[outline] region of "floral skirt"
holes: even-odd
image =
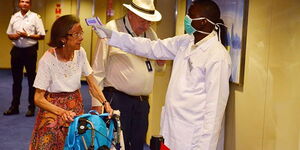
[[[68,132],[68,127],[70,123],[65,121],[59,116],[55,114],[45,110],[39,109],[38,115],[37,115],[29,147],[30,150],[63,150],[64,146],[64,142]],[[83,108],[82,97],[79,90],[73,92],[53,93],[46,92],[45,96],[46,100],[53,104],[66,110],[72,111],[76,113],[76,115],[80,115],[84,112]]]

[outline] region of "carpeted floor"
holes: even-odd
[[[11,93],[12,87],[12,78],[10,70],[6,70],[0,69],[0,150],[28,150],[28,147],[33,127],[35,121],[35,117],[24,117],[27,110],[28,102],[28,92],[27,79],[28,78],[24,77],[23,82],[23,88],[21,98],[21,103],[19,109],[21,114],[9,116],[3,116],[3,112],[7,110],[10,106],[11,101],[12,97]],[[85,112],[87,112],[91,107],[91,98],[88,91],[88,87],[86,82],[82,82],[81,93],[83,97]],[[151,150],[145,143],[144,150]]]
[[[27,110],[28,102],[27,98],[28,96],[27,79],[26,76],[23,80],[23,87],[20,108],[19,106],[20,113],[19,115],[3,116],[3,112],[9,108],[11,101],[12,97],[11,93],[12,85],[12,79],[10,70],[0,70],[0,127],[0,150],[27,150],[28,148],[29,142],[35,119],[35,117],[24,117]],[[90,107],[90,96],[88,92],[88,88],[85,82],[83,82],[81,90],[84,102],[85,110],[88,111]]]

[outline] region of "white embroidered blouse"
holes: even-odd
[[[43,55],[39,62],[39,64],[37,74],[34,83],[33,87],[55,93],[64,92],[72,92],[80,88],[81,86],[81,76],[86,76],[90,75],[93,71],[87,59],[86,53],[84,49],[81,46],[80,50],[75,50],[73,60],[66,62],[59,61],[56,56],[52,54],[48,51]]]

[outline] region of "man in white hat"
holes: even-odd
[[[117,48],[109,46],[107,43],[107,39],[98,39],[96,49],[96,53],[93,65],[94,74],[100,89],[101,87],[106,98],[110,103],[113,109],[121,111],[121,120],[124,137],[124,141],[126,150],[142,150],[145,142],[146,135],[148,128],[148,119],[149,109],[148,96],[152,91],[153,88],[154,72],[163,70],[165,67],[165,61],[153,61],[146,58],[127,53]],[[107,28],[117,31],[127,33],[134,37],[145,37],[153,40],[157,40],[157,35],[150,27],[151,22],[153,22],[161,20],[161,15],[155,8],[153,0],[132,0],[132,4],[123,4],[128,10],[126,15],[119,19],[110,21],[106,25]],[[101,111],[101,104],[93,97],[92,106],[94,110]]]

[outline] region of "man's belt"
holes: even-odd
[[[123,92],[118,90],[113,87],[104,87],[104,90],[106,90],[110,92],[114,92],[121,93],[128,96],[141,101],[148,101],[149,97],[150,96],[145,96],[143,95],[139,96],[135,96],[129,95]]]

